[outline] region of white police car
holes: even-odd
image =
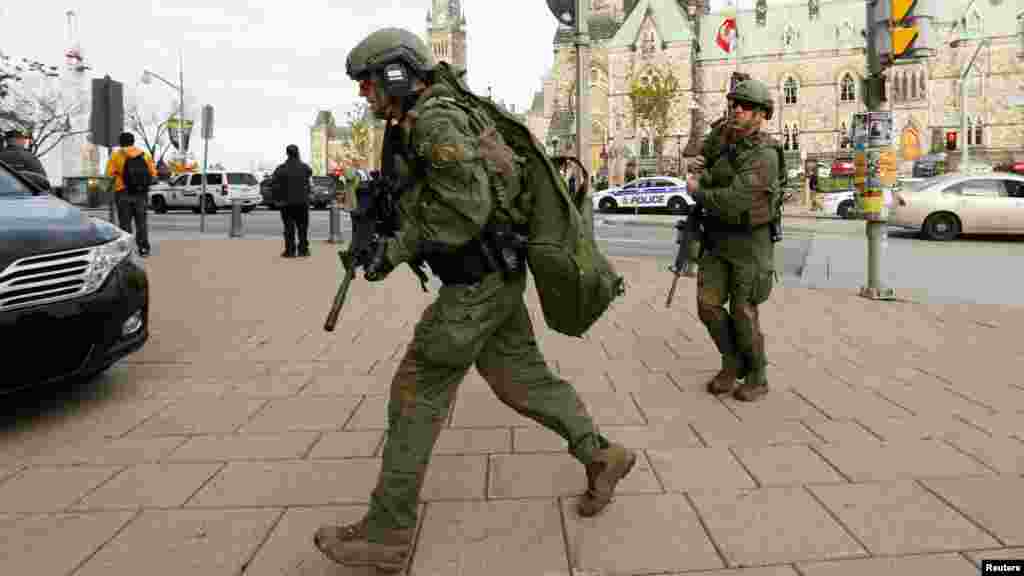
[[[624,208],[632,209],[637,208],[667,208],[675,213],[683,214],[687,213],[694,202],[687,192],[685,181],[678,178],[665,176],[658,176],[635,179],[621,187],[613,187],[594,193],[592,200],[595,211],[606,212],[612,212]]]

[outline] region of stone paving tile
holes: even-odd
[[[384,396],[366,396],[359,404],[354,413],[348,421],[339,423],[339,427],[344,423],[344,430],[387,430],[387,413],[388,397]]]
[[[995,478],[976,478],[930,479],[921,481],[925,486],[959,511],[995,536],[1006,546],[1024,546],[1024,521],[1021,514],[1020,497],[1024,490],[1024,478],[1006,476]]]
[[[93,440],[80,443],[67,444],[41,454],[29,460],[30,465],[37,466],[79,465],[85,464],[115,466],[158,462],[164,459],[184,442],[184,438],[174,437],[172,438],[125,438],[110,440]]]
[[[648,423],[653,423],[677,420],[705,423],[710,426],[731,426],[739,422],[738,418],[719,400],[705,392],[697,392],[681,391],[666,384],[660,387],[637,390],[631,393]]]
[[[451,422],[453,428],[469,428],[511,426],[525,427],[530,426],[541,426],[534,421],[519,414],[504,404],[490,391],[482,391],[475,389],[464,389],[459,391],[457,398],[454,404],[454,412]]]
[[[513,451],[519,453],[542,452],[566,452],[568,448],[568,442],[554,432],[546,428],[538,427],[517,427],[512,429],[512,443]]]
[[[776,566],[753,568],[746,568],[708,571],[688,572],[676,574],[672,576],[800,576],[793,567],[785,564],[780,566]]]
[[[343,396],[341,397],[308,397],[273,399],[239,430],[243,433],[265,433],[289,431],[329,430],[342,429],[362,399],[356,396]]]
[[[812,432],[823,439],[826,444],[859,444],[866,443],[874,445],[881,443],[880,439],[855,420],[835,420],[819,421],[814,420],[803,422]]]
[[[179,401],[153,417],[131,432],[131,436],[157,436],[231,433],[248,421],[250,417],[261,409],[268,400],[262,399],[235,398],[206,398],[186,399]]]
[[[756,403],[738,401],[730,396],[723,397],[723,401],[743,422],[761,421],[786,420],[823,421],[827,418],[822,412],[789,390],[774,390]]]
[[[918,385],[891,385],[877,392],[889,400],[918,415],[935,415],[946,416],[957,415],[972,421],[982,420],[992,415],[993,411],[954,394],[936,385]]]
[[[14,518],[0,518],[0,561],[6,574],[30,574],[34,576],[65,575],[70,573],[114,535],[133,518],[134,512],[100,512],[88,514],[64,514],[33,516]]]
[[[932,555],[913,556],[889,558],[874,558],[808,563],[799,563],[798,568],[803,576],[969,576],[973,574],[970,563],[958,554],[938,554]]]
[[[600,432],[609,439],[622,444],[628,448],[641,449],[671,450],[676,448],[697,447],[703,446],[700,440],[687,422],[680,420],[659,422],[644,426],[602,426]]]
[[[899,555],[919,553],[952,551],[999,546],[997,542],[947,505],[912,481],[907,480],[874,484],[859,484],[832,486],[814,486],[808,487],[868,549],[873,555]]]
[[[630,425],[645,424],[646,422],[642,414],[638,410],[632,396],[627,392],[600,392],[578,391],[579,395],[585,404],[588,412],[595,423],[599,426]]]
[[[147,400],[112,402],[101,402],[87,406],[76,406],[74,412],[63,418],[57,423],[57,428],[45,432],[50,440],[59,442],[63,439],[76,442],[91,440],[118,438],[128,433],[169,406],[170,400],[153,399]]]
[[[646,574],[663,571],[720,568],[725,565],[703,528],[699,518],[682,494],[617,496],[616,503],[598,518],[581,518],[576,511],[576,503],[570,498],[561,501],[572,567],[585,573],[608,574]]]
[[[360,457],[371,457],[376,455],[382,446],[385,435],[384,431],[341,431],[342,432],[325,432],[309,454],[310,459],[334,459]]]
[[[191,507],[291,506],[341,504],[359,504],[368,502],[371,491],[376,484],[380,463],[378,459],[351,459],[334,461],[230,462],[185,505]]]
[[[815,443],[821,441],[798,421],[786,421],[756,420],[752,422],[732,423],[725,421],[716,422],[708,420],[694,421],[693,426],[702,441],[711,447],[740,446],[748,447],[781,444]]]
[[[664,378],[664,374],[651,372],[639,359],[627,358],[616,360],[607,360],[603,358],[594,361],[595,367],[600,366],[603,370],[613,389],[622,392],[629,392],[648,387],[650,381]]]
[[[889,443],[929,439],[940,439],[952,434],[967,432],[975,432],[975,429],[951,415],[923,415],[895,418],[877,417],[873,415],[862,415],[856,420],[885,442]]]
[[[970,423],[994,435],[1011,436],[1019,439],[1024,440],[1024,413],[1001,412],[990,416],[978,418],[965,417]]]
[[[838,472],[807,446],[800,445],[790,446],[737,447],[732,450],[743,465],[753,476],[760,486],[781,486],[797,484],[822,484],[843,483],[847,481]]]
[[[457,500],[484,499],[485,495],[488,460],[487,455],[435,455],[430,460],[421,494],[421,500],[425,502],[440,500]]]
[[[165,459],[170,462],[219,462],[245,460],[280,460],[302,458],[320,435],[315,432],[284,432],[286,433],[264,435],[252,434],[193,436]]]
[[[313,373],[285,373],[283,374],[269,374],[246,378],[231,378],[226,380],[225,395],[240,395],[244,396],[277,398],[294,396],[312,381]]]
[[[710,448],[678,448],[670,450],[648,450],[647,454],[656,475],[667,491],[673,492],[720,488],[728,489],[753,488],[758,486],[731,452],[724,447]]]
[[[549,500],[508,500],[498,501],[441,502],[428,504],[421,521],[420,536],[409,576],[456,575],[518,576],[527,574],[542,576],[568,576],[567,562],[560,514],[556,502]]]
[[[78,510],[103,510],[145,508],[168,508],[181,506],[223,466],[219,463],[194,463],[172,464],[143,464],[126,469],[78,502],[72,508]]]
[[[921,440],[893,443],[885,443],[877,445],[819,445],[818,452],[852,482],[866,482],[916,478],[926,478],[989,475],[990,471],[979,463],[944,443],[936,440]]]
[[[950,390],[955,393],[987,407],[993,411],[1016,412],[1024,411],[1024,389],[1009,385],[995,385],[984,383],[979,383],[976,379],[972,379],[969,384],[965,382],[963,386],[955,386]]]
[[[106,576],[112,574],[144,574],[178,576],[182,574],[209,575],[238,574],[255,552],[280,516],[281,510],[266,509],[205,511],[191,510],[149,510],[144,512],[76,572],[76,576]]]
[[[389,386],[380,382],[380,376],[355,373],[340,373],[338,374],[316,374],[301,392],[301,396],[320,396],[327,395],[331,396],[344,395],[387,395]]]
[[[842,558],[864,555],[866,551],[838,525],[803,487],[791,486],[739,491],[720,490],[695,492],[690,495],[713,540],[718,546],[730,566],[735,567]]]
[[[433,451],[435,455],[444,454],[508,453],[512,451],[512,429],[502,428],[458,429],[446,428],[441,431]],[[542,430],[535,428],[524,428],[521,430]]]
[[[991,468],[1003,474],[1024,475],[1024,442],[1016,439],[998,435],[994,436],[989,436],[982,432],[973,429],[969,429],[956,433],[947,434],[944,439],[960,450],[972,456]]]
[[[121,468],[108,466],[104,467],[89,467],[29,468],[0,485],[0,510],[7,512],[56,512],[64,510],[115,475]]]
[[[578,495],[586,490],[587,482],[584,467],[569,454],[542,454],[499,454],[490,456],[490,465],[488,492],[488,498],[528,498]],[[633,469],[617,486],[616,494],[643,493],[656,493],[662,491],[660,486],[643,454],[639,454]]]
[[[342,525],[358,522],[367,512],[367,506],[332,506],[312,508],[291,508],[286,511],[267,540],[261,547],[245,570],[246,576],[377,576],[374,568],[350,569],[335,563],[317,550],[312,542],[313,534],[322,525]]]

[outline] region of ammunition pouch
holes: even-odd
[[[486,252],[490,253],[498,268],[506,278],[520,274],[525,270],[528,238],[525,230],[511,224],[496,222],[492,220],[485,229],[483,244]]]
[[[420,247],[420,255],[430,268],[431,272],[439,278],[444,285],[470,285],[478,283],[486,276],[499,270],[498,264],[494,260],[491,252],[480,239],[474,239],[460,246],[456,247],[436,242],[423,242]]]

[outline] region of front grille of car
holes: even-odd
[[[70,299],[80,295],[85,291],[87,274],[91,264],[90,248],[27,257],[16,261],[7,267],[0,275],[0,311],[4,311],[55,302]]]
[[[59,318],[42,313],[30,312],[18,320],[16,326],[9,328],[13,333],[0,336],[6,343],[5,354],[10,354],[11,359],[22,359],[17,365],[15,378],[9,379],[14,387],[38,383],[77,371],[88,361],[100,339],[101,328],[96,318],[88,314]],[[49,345],[55,338],[59,338],[60,346]]]

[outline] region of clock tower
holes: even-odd
[[[448,62],[453,68],[465,70],[467,66],[466,52],[467,48],[465,27],[466,23],[465,16],[461,9],[461,0],[432,0],[432,10],[427,12],[427,25],[426,42],[431,47],[435,60]]]

